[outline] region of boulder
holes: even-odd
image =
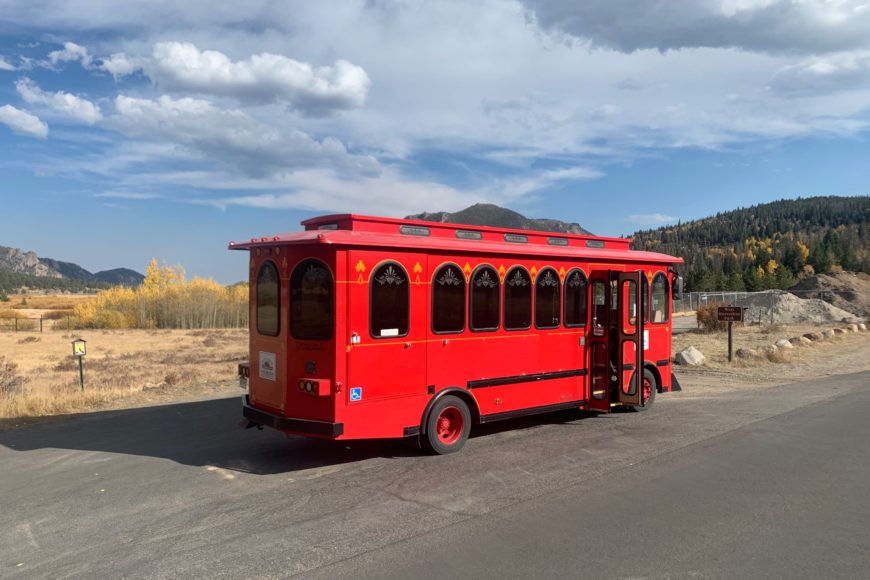
[[[857,325],[860,332],[861,330],[862,332],[867,330],[866,324],[864,323],[860,323]]]
[[[789,342],[795,346],[811,346],[814,342],[805,336],[800,336],[789,339]]]
[[[857,324],[851,324],[846,327],[850,332],[857,332],[859,331],[858,326]]]
[[[758,357],[758,353],[754,349],[748,348],[738,348],[735,353],[738,358],[747,359]]]
[[[847,332],[845,329],[841,328],[835,328],[834,330],[833,328],[833,333],[839,335],[845,334]]]
[[[790,349],[794,348],[794,345],[787,339],[783,338],[776,341],[775,346],[780,349]]]
[[[765,356],[772,355],[776,354],[779,350],[775,345],[766,345],[759,348],[759,353],[765,355]]]
[[[835,330],[831,329],[827,329],[822,332],[822,336],[826,339],[832,339],[835,333]]]
[[[696,366],[702,364],[705,359],[703,353],[693,346],[689,346],[676,354],[675,359],[676,364],[691,366]]]
[[[802,336],[804,337],[811,341],[818,341],[822,340],[822,335],[816,332],[809,332],[811,333],[806,333]]]

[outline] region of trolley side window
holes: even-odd
[[[585,326],[586,322],[588,305],[587,298],[588,282],[582,271],[575,269],[570,272],[566,278],[565,286],[564,309],[564,325],[567,327],[578,327]]]
[[[464,276],[459,267],[455,265],[449,264],[443,266],[436,271],[432,285],[432,317],[433,333],[454,333],[463,331],[465,324],[465,303],[466,285]]]
[[[410,304],[410,288],[407,273],[400,264],[393,262],[387,262],[375,269],[370,280],[370,335],[374,338],[380,338],[399,337],[407,335],[409,330]]]
[[[267,260],[259,269],[256,281],[256,326],[259,334],[267,336],[278,336],[280,329],[279,277],[277,268],[273,262]]]
[[[327,340],[333,337],[334,317],[334,284],[332,275],[327,266],[318,260],[308,259],[298,264],[291,275],[290,286],[290,326],[292,338],[303,340]]]
[[[535,302],[535,327],[545,329],[558,327],[560,323],[560,280],[556,271],[551,268],[546,268],[540,271],[536,279]]]
[[[651,322],[656,323],[666,323],[669,319],[668,296],[669,298],[667,277],[662,273],[657,273],[652,282],[651,317]]]
[[[479,331],[496,330],[499,325],[499,308],[500,296],[498,275],[494,268],[487,266],[482,266],[477,269],[472,276],[470,286],[470,326],[472,330]]]
[[[504,284],[504,326],[506,330],[522,330],[530,328],[531,322],[532,287],[530,275],[524,268],[517,266],[508,271]]]

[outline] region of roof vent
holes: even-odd
[[[427,227],[418,226],[402,225],[400,228],[400,234],[419,236],[430,236],[430,229]]]
[[[455,234],[456,238],[460,239],[471,240],[482,240],[482,232],[477,231],[463,230],[456,230]]]

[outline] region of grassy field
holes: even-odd
[[[247,358],[247,330],[92,330],[79,332],[51,331],[40,333],[0,332],[0,419],[55,415],[122,406],[146,405],[176,398],[230,390],[236,383],[236,369],[238,362]],[[72,355],[71,340],[80,335],[87,340],[88,353],[84,360],[85,390],[80,389],[77,362]]]
[[[811,346],[800,346],[790,349],[782,349],[776,355],[769,358],[762,356],[749,359],[741,359],[735,356],[730,364],[727,359],[727,332],[690,332],[673,336],[673,352],[676,353],[689,346],[696,346],[706,357],[704,367],[712,368],[768,367],[792,362],[796,359],[806,362],[824,359],[840,347],[854,341],[865,343],[870,333],[856,333],[839,334],[830,339],[815,343]],[[758,325],[746,326],[735,324],[733,328],[733,349],[746,348],[756,349],[773,344],[780,339],[786,339],[812,332],[820,333],[824,329],[846,326],[834,324],[822,326],[812,325]]]

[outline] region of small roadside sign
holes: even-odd
[[[743,322],[743,308],[739,306],[724,306],[717,308],[717,320],[721,322]]]
[[[728,361],[731,362],[733,358],[733,339],[732,328],[733,322],[743,322],[743,308],[739,306],[723,306],[717,308],[717,320],[720,322],[728,322]]]
[[[80,384],[81,390],[84,390],[83,367],[83,359],[86,354],[86,341],[82,338],[77,338],[72,341],[73,353],[74,357],[78,359],[78,362],[80,374]]]

